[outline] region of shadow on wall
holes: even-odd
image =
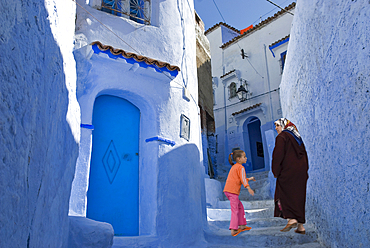
[[[16,0],[4,9],[0,19],[2,23],[0,38],[1,49],[0,72],[0,131],[2,139],[0,143],[0,193],[1,200],[0,209],[0,220],[2,228],[0,234],[0,247],[63,247],[67,244],[68,232],[68,203],[76,158],[78,153],[78,147],[66,118],[69,103],[66,85],[66,76],[63,69],[63,58],[60,50],[52,34],[47,12],[44,4],[32,5],[30,1],[24,1]]]
[[[174,244],[178,247],[194,246],[203,240],[203,227],[206,222],[206,216],[204,178],[204,168],[200,163],[200,157],[199,148],[193,144],[186,144],[173,150],[159,158],[158,163],[159,172],[158,173],[158,201],[157,224],[157,233],[164,248]]]

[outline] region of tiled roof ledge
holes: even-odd
[[[232,70],[221,76],[220,75],[220,79],[224,82],[233,77],[236,77],[239,81],[240,79],[240,71],[235,69]]]
[[[255,104],[239,111],[232,113],[232,116],[235,118],[237,125],[240,125],[240,121],[243,120],[245,120],[245,116],[250,114],[253,112],[258,111],[262,111],[263,115],[266,117],[267,110],[265,104],[263,103],[258,103],[256,104]]]
[[[258,24],[252,28],[240,35],[234,38],[221,46],[222,49],[226,48],[232,44],[236,42],[240,39],[260,29],[279,17],[279,16],[289,13],[286,11],[288,11],[295,8],[296,4],[294,1],[293,3],[276,13],[271,17],[269,17]]]
[[[206,35],[222,25],[237,33],[241,33],[239,32],[241,31],[223,22],[218,22],[220,23],[216,24],[210,28],[205,31],[204,34]]]
[[[153,59],[140,55],[133,53],[127,52],[122,49],[116,49],[111,46],[107,45],[104,45],[98,41],[96,41],[90,44],[93,46],[97,45],[96,46],[100,51],[104,52],[108,52],[115,57],[119,57],[121,56],[126,59],[134,59],[137,63],[144,62],[147,66],[151,66],[160,71],[165,70],[169,71],[172,74],[177,74],[180,70],[181,69],[177,66],[171,65],[168,63]]]

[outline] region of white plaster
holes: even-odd
[[[139,236],[153,235],[165,240],[169,231],[181,243],[188,242],[180,233],[197,231],[200,237],[192,237],[201,241],[203,223],[200,219],[205,219],[205,210],[204,171],[200,129],[200,122],[198,104],[198,89],[196,69],[195,50],[194,7],[192,1],[151,1],[152,25],[139,24],[126,18],[114,16],[91,7],[95,2],[82,6],[96,18],[90,18],[88,13],[80,8],[77,9],[76,33],[81,44],[77,48],[83,48],[94,41],[156,60],[180,67],[181,72],[175,77],[161,67],[159,72],[152,67],[144,68],[138,63],[125,62],[124,58],[113,59],[102,53],[86,56],[86,51],[79,49],[74,50],[78,70],[77,87],[78,101],[81,107],[81,123],[91,124],[95,97],[106,94],[124,98],[133,104],[140,110],[139,161]],[[80,155],[78,159],[70,204],[70,215],[86,216],[86,198],[92,142],[90,130],[83,130],[81,137]],[[190,119],[190,141],[180,138],[180,117],[182,113]],[[187,215],[186,220],[193,230],[182,230],[180,225],[165,224],[173,222],[172,213],[179,216]],[[176,145],[172,146],[160,141],[145,142],[145,140],[157,136],[174,141]],[[186,85],[189,93],[189,101],[184,100],[181,88]],[[175,201],[168,201],[174,197]],[[168,231],[168,225],[172,227]],[[89,18],[89,23],[85,22]]]
[[[370,6],[369,1],[322,1],[314,0],[312,1],[298,1],[289,44],[287,61],[281,84],[282,109],[285,116],[295,124],[300,132],[308,154],[309,164],[309,175],[307,191],[306,215],[307,221],[313,223],[322,242],[329,247],[370,247],[370,242],[368,233],[370,220],[368,210],[370,206],[369,195],[370,133],[369,124],[370,114],[370,66],[369,26]]]
[[[212,59],[212,77],[222,81],[222,84],[213,84],[215,99],[214,109],[216,132],[219,142],[219,148],[223,141],[223,150],[219,149],[218,153],[217,161],[220,165],[224,164],[228,165],[227,156],[235,145],[243,148],[245,143],[241,137],[236,144],[234,139],[232,142],[229,137],[225,137],[225,130],[234,129],[238,132],[235,136],[243,137],[243,128],[237,128],[245,122],[245,120],[252,116],[258,117],[261,122],[261,132],[262,138],[264,137],[262,129],[273,129],[271,123],[276,119],[281,117],[280,106],[280,101],[278,90],[281,81],[280,58],[280,53],[287,50],[288,42],[274,49],[276,57],[274,57],[268,48],[268,46],[288,35],[289,35],[293,16],[286,13],[260,28],[241,38],[224,49],[220,47],[234,37],[229,35],[235,32],[221,25],[211,32],[207,34],[210,44]],[[249,93],[247,100],[241,103],[237,97],[230,98],[229,85],[234,82],[239,89],[241,83],[246,81]],[[236,122],[231,122],[227,121],[234,113],[259,103],[263,104],[259,107],[235,116]],[[265,169],[269,170],[269,161],[267,151],[264,151],[265,155]],[[242,48],[249,57],[242,60],[241,53]],[[235,71],[225,76],[224,75],[233,70]],[[263,144],[267,141],[263,139]],[[231,38],[228,40],[224,37]]]
[[[16,0],[5,5],[0,16],[1,28],[0,95],[0,190],[1,194],[0,215],[1,228],[0,237],[0,247],[67,247],[69,226],[68,217],[68,203],[80,136],[80,110],[76,98],[76,69],[72,52],[75,26],[74,22],[75,12],[75,5],[73,1],[51,0],[39,1],[38,4]]]

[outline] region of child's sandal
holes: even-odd
[[[231,234],[233,236],[237,236],[241,231],[241,229],[236,230],[232,229]]]

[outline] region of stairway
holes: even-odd
[[[253,229],[241,233],[235,237],[231,236],[229,228],[231,213],[229,202],[226,197],[217,202],[217,206],[211,206],[207,208],[207,212],[208,226],[205,230],[205,238],[210,248],[237,247],[257,247],[261,248],[266,247],[315,248],[324,247],[318,241],[318,237],[313,227],[310,223],[305,223],[306,234],[304,235],[295,233],[293,229],[288,232],[279,232],[286,224],[286,220],[273,217],[274,203],[269,194],[268,172],[261,172],[257,173],[248,173],[247,177],[255,176],[257,182],[250,182],[250,186],[255,192],[255,196],[250,196],[247,190],[242,187],[240,198],[243,204],[246,213],[247,223]],[[222,185],[222,190],[225,182],[225,177],[219,177],[218,179]]]
[[[250,195],[247,189],[242,186],[241,189],[239,197],[240,201],[244,201],[265,200],[272,199],[269,192],[270,188],[270,186],[268,178],[268,171],[262,171],[264,172],[251,173],[247,173],[247,178],[254,177],[255,177],[256,181],[250,181],[249,183],[251,188],[255,191],[255,195],[253,196]],[[227,173],[226,176],[220,176],[216,179],[221,183],[221,188],[223,189],[226,181]],[[227,197],[223,194],[222,193],[223,199],[221,200],[228,201]]]

